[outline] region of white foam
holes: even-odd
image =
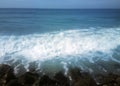
[[[43,60],[53,59],[57,57],[65,58],[69,58],[66,56],[81,56],[80,58],[85,55],[91,55],[91,58],[94,54],[95,56],[95,52],[100,52],[108,54],[112,54],[112,50],[116,48],[116,47],[120,45],[120,29],[118,28],[111,28],[107,29],[103,28],[105,29],[88,29],[70,30],[57,32],[41,34],[22,35],[20,36],[11,35],[11,36],[4,35],[0,35],[0,59],[8,54],[9,54],[13,57],[22,56],[29,60],[36,61],[34,60],[38,60],[45,61]]]

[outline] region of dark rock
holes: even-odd
[[[100,85],[102,84],[104,80],[104,76],[102,74],[99,74],[95,75],[96,82]]]
[[[59,72],[55,74],[55,75],[50,78],[50,77],[46,75],[42,75],[45,73],[41,72],[43,73],[40,72],[41,74],[36,73],[36,69],[34,69],[36,66],[29,67],[30,72],[25,72],[27,71],[23,69],[25,69],[22,65],[18,67],[20,68],[19,73],[22,76],[17,76],[17,78],[14,74],[14,69],[10,66],[5,64],[1,64],[0,67],[0,86],[120,86],[120,76],[115,74],[109,73],[111,74],[105,75],[107,74],[96,74],[94,78],[95,78],[95,80],[93,78],[89,73],[81,71],[79,68],[75,68],[75,67],[69,69],[68,74],[69,75],[64,75],[64,73],[63,72]],[[20,73],[24,70],[24,74]],[[97,85],[95,84],[97,83],[95,82],[100,83]],[[94,81],[96,80],[96,82]]]
[[[70,86],[70,82],[68,78],[61,72],[58,72],[54,77],[56,81],[57,79],[57,82],[59,82],[61,86]]]
[[[39,86],[60,86],[56,81],[51,79],[46,75],[42,76],[39,82]]]
[[[87,73],[81,73],[79,68],[72,68],[71,70],[70,68],[69,75],[71,78],[71,85],[74,86],[97,86],[96,83],[92,77]]]
[[[24,86],[21,84],[15,79],[16,80],[12,80],[9,82],[8,83],[6,86]]]
[[[116,83],[117,81],[118,86],[120,86],[120,76],[116,78]]]
[[[36,74],[30,72],[26,72],[26,73],[19,77],[19,79],[18,79],[21,84],[22,82],[22,85],[31,86],[32,85],[38,80],[39,76],[40,75]]]
[[[101,86],[109,86],[105,84],[103,85]]]
[[[30,64],[29,62],[29,67],[28,68],[30,72],[37,72],[38,65],[37,62],[31,62]]]
[[[18,77],[22,75],[26,72],[26,70],[24,66],[25,65],[20,64],[22,65],[20,65],[16,68],[17,72],[16,70],[16,76]]]
[[[5,84],[6,84],[11,80],[16,78],[14,74],[14,69],[8,65],[4,64],[1,64],[0,67],[0,83]]]
[[[110,74],[104,77],[103,85],[104,84],[108,84],[106,85],[112,86],[110,85],[115,86],[113,85],[117,82],[116,81],[117,76],[113,74]]]
[[[111,74],[105,75],[103,76],[103,80],[101,81],[101,85],[99,86],[120,86],[119,81],[120,83],[119,76],[118,75],[110,73]]]

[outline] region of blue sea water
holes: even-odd
[[[114,72],[119,73],[120,71],[120,10],[118,9],[0,9],[0,63],[4,63],[11,64],[11,65],[16,62],[19,64],[16,64],[16,68],[22,64],[27,68],[29,63],[34,62],[38,63],[40,68],[43,67],[44,72],[45,71],[57,71],[63,68],[67,71],[67,67],[70,65],[79,67],[85,70],[92,72],[97,72],[101,71],[105,73],[106,72]]]
[[[79,9],[64,10],[52,9],[54,10],[46,9],[0,9],[0,33],[5,34],[26,34],[39,33],[56,31],[72,29],[81,29],[93,27],[95,28],[98,27],[108,27],[106,28],[115,27],[119,27],[120,25],[120,10],[111,10],[105,9],[101,10],[96,9],[92,10],[88,9],[84,10],[84,9],[79,10]]]

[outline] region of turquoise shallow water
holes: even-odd
[[[103,72],[101,73],[112,72],[119,73],[120,71],[120,10],[96,9],[92,10],[88,9],[81,10],[77,9],[61,10],[56,9],[52,10],[48,9],[0,9],[0,63],[6,63],[12,65],[15,63],[16,69],[22,64],[26,67],[27,70],[29,63],[34,62],[38,65],[38,68],[43,68],[43,71],[48,71],[55,72],[63,69],[67,71],[68,70],[68,66],[76,66],[81,68],[84,70],[91,72]]]

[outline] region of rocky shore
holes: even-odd
[[[42,73],[38,73],[33,70],[31,70],[27,71],[20,75],[17,75],[13,72],[15,72],[14,68],[6,64],[0,64],[0,86],[120,86],[120,75],[113,74],[111,73],[104,75],[98,74],[93,76],[90,74],[86,72],[81,71],[79,68],[70,68],[67,74],[66,75],[61,71],[57,73],[55,73],[53,77],[50,76],[46,74]]]

